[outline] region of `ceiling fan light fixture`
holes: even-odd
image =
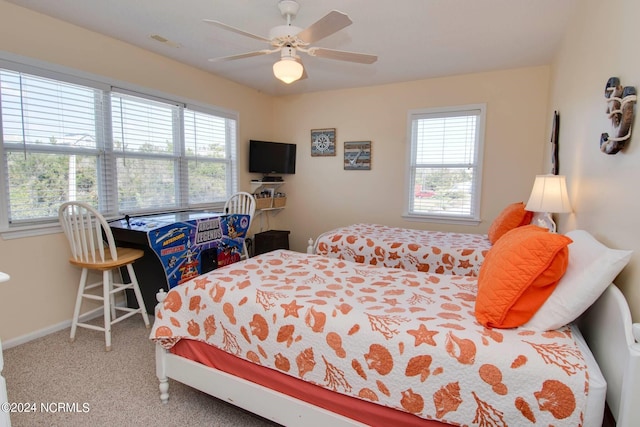
[[[299,51],[315,57],[365,64],[371,64],[377,60],[377,56],[372,55],[318,47],[310,45],[331,35],[352,24],[351,18],[344,13],[333,10],[312,24],[303,29],[293,25],[291,21],[298,14],[299,4],[294,0],[279,0],[278,6],[282,15],[287,20],[286,25],[279,25],[270,29],[268,38],[254,34],[218,21],[207,19],[203,20],[218,27],[238,34],[243,36],[269,43],[270,48],[246,53],[208,59],[212,62],[219,62],[247,58],[279,52],[282,58],[273,65],[274,76],[286,84],[290,84],[298,80],[308,78],[306,70],[295,51]]]
[[[304,70],[302,64],[298,62],[295,58],[291,57],[283,57],[273,65],[273,72],[275,77],[287,84],[290,84],[298,80],[302,77]]]

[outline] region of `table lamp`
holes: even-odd
[[[552,232],[556,233],[556,225],[551,216],[552,213],[568,213],[572,211],[567,191],[566,182],[566,177],[559,175],[537,175],[535,179],[532,191],[529,199],[525,207],[526,210],[534,212],[534,216],[530,224],[532,224],[547,228]]]

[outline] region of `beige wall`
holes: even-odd
[[[294,250],[304,250],[309,238],[329,229],[356,222],[371,222],[397,226],[477,233],[486,233],[491,222],[508,203],[527,200],[536,174],[541,173],[545,149],[551,149],[546,131],[549,75],[549,67],[530,68],[416,81],[375,87],[325,92],[279,98],[276,102],[277,135],[281,140],[298,143],[297,174],[288,178],[283,190],[288,194],[287,209],[276,217],[281,227],[291,230],[291,243]],[[482,223],[476,226],[410,222],[402,218],[404,197],[408,111],[414,109],[471,104],[486,103],[487,120],[485,135],[481,215]],[[344,171],[343,166],[343,142],[356,140],[372,140],[372,169],[368,171]],[[333,157],[310,157],[310,129],[337,128],[337,155]]]
[[[640,318],[640,227],[636,215],[640,210],[640,198],[638,194],[638,181],[640,177],[640,130],[636,128],[626,149],[615,155],[606,155],[599,151],[600,133],[609,132],[609,123],[605,114],[604,90],[609,77],[618,76],[624,86],[633,86],[640,91],[640,57],[638,53],[640,2],[633,0],[583,0],[567,33],[564,43],[553,68],[552,89],[550,108],[560,112],[560,173],[567,175],[570,196],[576,214],[561,216],[559,226],[562,231],[578,228],[589,230],[601,241],[614,248],[635,250],[631,261],[615,282],[622,290],[631,306],[634,319]],[[635,127],[640,122],[636,116]]]
[[[250,177],[246,172],[246,147],[249,138],[275,139],[298,144],[297,174],[289,177],[282,190],[288,194],[287,209],[268,218],[257,219],[254,231],[260,226],[291,230],[291,248],[304,251],[307,239],[333,227],[363,221],[421,228],[454,230],[466,232],[486,232],[491,221],[507,203],[527,199],[535,174],[542,173],[547,142],[550,67],[538,67],[419,81],[374,87],[273,98],[137,48],[26,10],[0,0],[0,50],[101,75],[240,112],[240,171],[241,189],[248,190]],[[456,226],[403,221],[402,211],[408,109],[486,103],[487,110],[481,214],[482,222],[479,226]],[[0,285],[0,339],[7,341],[58,325],[70,319],[79,272],[67,264],[67,247],[61,233],[47,236],[0,241],[0,269],[12,275],[12,281]],[[343,171],[343,141],[372,140],[372,171]],[[337,157],[310,157],[310,129],[336,127],[338,140]]]
[[[240,181],[248,186],[246,141],[251,137],[269,138],[272,124],[272,98],[256,91],[132,46],[32,12],[0,0],[0,50],[138,85],[146,88],[239,112],[240,120],[239,134]],[[11,281],[0,284],[0,338],[4,341],[58,325],[71,318],[80,271],[69,266],[67,244],[62,233],[40,237],[8,240],[0,239],[0,270],[11,274]]]

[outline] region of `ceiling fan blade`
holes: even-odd
[[[351,52],[337,50],[322,48],[310,48],[307,52],[309,55],[318,57],[323,58],[346,61],[359,63],[366,64],[371,64],[377,61],[377,56],[375,55]]]
[[[322,39],[352,24],[351,19],[345,14],[339,11],[333,10],[326,15],[296,35],[297,37],[303,41],[310,44]]]
[[[219,62],[228,61],[246,58],[263,55],[268,54],[275,52],[275,50],[270,50],[266,49],[266,50],[255,51],[246,53],[222,57],[208,59],[208,61],[213,62]]]
[[[234,32],[241,35],[262,41],[270,42],[271,40],[262,36],[251,33],[245,31],[218,21],[208,19],[204,19],[203,21],[223,29]]]

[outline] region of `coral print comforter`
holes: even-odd
[[[476,322],[473,314],[476,286],[476,278],[450,275],[436,275],[353,263],[319,256],[279,250],[210,272],[172,289],[157,314],[151,337],[167,349],[183,338],[204,341],[236,356],[343,394],[367,400],[426,418],[457,425],[503,426],[540,425],[581,425],[588,387],[586,364],[569,328],[543,333],[526,330],[488,330]]]
[[[443,232],[392,227],[375,224],[355,224],[349,226],[335,229],[321,235],[316,241],[315,252],[330,257],[362,263],[408,270],[447,274],[477,276],[486,253],[492,246],[486,235]]]

